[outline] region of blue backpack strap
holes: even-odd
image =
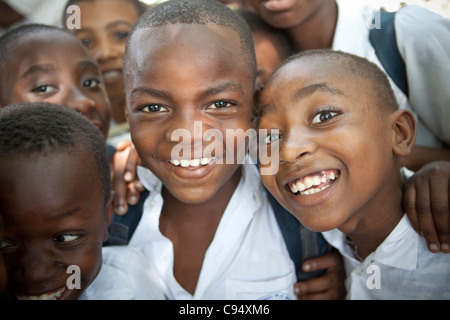
[[[140,193],[139,202],[135,205],[130,205],[126,214],[122,215],[114,214],[113,220],[109,228],[109,237],[107,241],[103,244],[104,246],[115,245],[126,245],[129,241],[135,230],[142,216],[144,203],[150,192],[146,190]]]
[[[396,39],[395,26],[394,24],[395,12],[380,11],[380,29],[374,28],[369,31],[369,40],[379,60],[385,69],[387,74],[402,91],[407,97],[409,92],[406,73],[406,66],[399,52]]]
[[[325,270],[319,270],[311,272],[304,272],[301,267],[302,264],[305,260],[325,254],[330,251],[330,246],[323,237],[321,233],[311,231],[305,227],[290,213],[266,190],[277,221],[280,228],[290,256],[294,263],[296,270],[298,281],[314,278],[324,273]]]

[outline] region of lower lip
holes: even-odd
[[[296,0],[270,0],[263,3],[263,4],[266,10],[273,12],[280,12],[288,10],[292,8],[296,2]]]
[[[201,179],[207,176],[214,168],[217,164],[215,160],[213,161],[212,161],[206,165],[200,165],[196,167],[187,166],[189,167],[176,166],[172,164],[169,162],[167,162],[167,166],[169,166],[169,168],[174,174],[180,178],[185,179],[194,179],[196,180]]]

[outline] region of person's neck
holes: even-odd
[[[371,199],[368,203],[350,218],[349,221],[339,228],[342,232],[346,233],[348,239],[356,257],[362,260],[377,249],[377,248],[389,235],[395,228],[404,215],[402,203],[402,191],[398,183],[390,183],[392,188],[386,187],[375,197]]]
[[[333,38],[337,22],[338,8],[335,1],[324,1],[323,5],[318,8],[314,15],[300,24],[286,30],[295,51],[298,52],[305,50],[316,49],[327,49],[332,47]]]
[[[162,194],[164,201],[164,206],[160,219],[170,223],[166,224],[171,226],[196,225],[196,226],[205,225],[218,224],[229,202],[239,183],[241,176],[241,168],[230,178],[230,180],[219,189],[213,197],[202,203],[189,204],[181,201],[172,195],[167,189],[163,187]]]

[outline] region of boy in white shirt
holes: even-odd
[[[395,96],[385,75],[376,65],[361,57],[329,50],[311,50],[288,59],[272,76],[262,94],[260,104],[262,114],[259,123],[259,129],[279,129],[279,134],[265,137],[269,151],[279,150],[279,170],[272,175],[261,175],[263,182],[277,200],[310,229],[323,232],[326,239],[341,252],[346,262],[347,282],[347,299],[450,299],[450,256],[443,253],[433,254],[427,250],[425,240],[412,229],[402,207],[402,190],[401,159],[409,154],[414,143],[416,131],[416,122],[411,112],[398,108]]]

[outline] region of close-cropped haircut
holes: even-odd
[[[135,8],[138,15],[138,16],[142,15],[148,8],[148,6],[144,3],[139,0],[119,0],[132,4]],[[64,27],[66,24],[67,14],[66,12],[68,7],[74,5],[75,5],[81,2],[94,2],[97,0],[71,0],[67,1],[63,11],[62,24]]]
[[[0,74],[3,74],[5,66],[7,65],[10,59],[15,53],[15,51],[23,38],[26,37],[33,39],[32,35],[43,32],[61,32],[65,34],[71,35],[63,29],[58,27],[41,24],[26,24],[12,29],[7,32],[0,37]],[[4,104],[3,103],[2,90],[0,90],[0,105]]]
[[[276,28],[269,24],[259,15],[255,12],[251,11],[247,9],[240,8],[235,10],[248,24],[250,28],[253,33],[259,33],[267,36],[269,40],[274,40],[274,44],[280,59],[282,61],[294,53],[288,37],[284,30]]]
[[[399,106],[391,85],[387,76],[376,64],[362,57],[352,54],[340,51],[329,49],[316,49],[312,50],[307,50],[293,55],[287,59],[280,65],[279,69],[293,61],[303,59],[317,60],[323,63],[331,63],[333,67],[329,72],[347,77],[357,77],[364,81],[368,81],[373,91],[373,95],[376,100],[377,106],[379,106],[381,111],[388,111],[393,112],[399,109]]]
[[[241,48],[241,52],[246,64],[254,78],[256,75],[256,61],[251,31],[248,25],[242,17],[219,1],[205,0],[169,0],[153,7],[146,11],[137,21],[130,32],[127,41],[124,58],[124,66],[128,63],[129,59],[130,44],[133,39],[133,35],[137,30],[176,24],[202,24],[206,25],[210,24],[233,30],[238,33],[240,40]]]
[[[99,130],[85,117],[80,113],[65,107],[45,102],[26,102],[10,105],[0,109],[0,158],[13,156],[19,154],[30,156],[46,156],[59,153],[75,154],[83,150],[90,156],[85,158],[85,164],[98,174],[96,180],[104,193],[104,204],[106,205],[110,198],[111,190],[110,171],[104,138]]]

